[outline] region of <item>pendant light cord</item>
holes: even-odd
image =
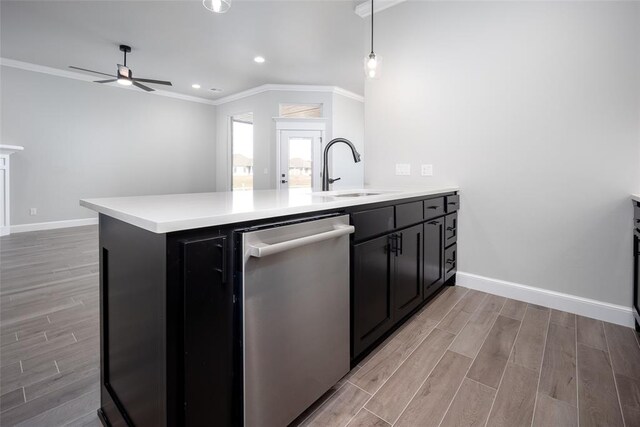
[[[371,0],[371,53],[374,53],[374,0]]]

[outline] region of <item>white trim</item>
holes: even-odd
[[[276,123],[276,130],[313,130],[326,131],[326,122],[330,119],[325,117],[319,118],[302,118],[280,117],[273,117],[273,119]]]
[[[93,82],[97,77],[82,73],[64,70],[40,65],[6,58],[0,57],[0,65],[18,69],[41,73],[66,78],[89,82]],[[152,92],[143,92],[131,86],[126,86],[114,84],[107,86],[121,89],[130,90],[135,90],[141,93],[145,93],[199,103],[210,105],[217,105],[216,101],[208,99],[162,90],[155,90]]]
[[[14,225],[10,225],[11,233],[17,233],[34,231],[47,230],[81,226],[94,225],[98,224],[98,217],[94,218],[91,218],[68,220],[37,223]]]
[[[266,84],[220,98],[214,101],[215,105],[219,105],[234,101],[269,91],[281,91],[304,92],[325,92],[332,93],[350,98],[364,103],[364,97],[353,92],[334,86],[306,85],[276,84]]]
[[[383,0],[374,5],[374,9],[375,13],[377,13],[397,5],[406,1],[407,0]],[[368,17],[371,13],[371,1],[365,1],[355,6],[355,13],[359,16],[363,18]]]
[[[216,106],[268,91],[319,92],[327,92],[339,95],[356,100],[360,102],[364,102],[363,96],[339,87],[333,86],[307,85],[273,84],[266,84],[233,94],[214,100],[162,90],[157,90],[145,93]],[[55,68],[11,59],[0,57],[0,65],[40,73],[78,80],[89,82],[93,82],[97,77],[82,73]],[[114,85],[108,85],[108,86],[127,90],[139,90],[130,86]]]
[[[463,272],[457,272],[456,277],[456,284],[468,288],[486,292],[530,303],[544,306],[629,327],[634,327],[634,320],[632,308],[568,294],[500,280]]]

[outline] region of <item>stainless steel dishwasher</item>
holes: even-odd
[[[349,235],[354,230],[347,215],[314,218],[300,222],[274,224],[242,232],[242,294],[244,393],[244,426],[285,427],[345,375],[350,370],[349,323]]]

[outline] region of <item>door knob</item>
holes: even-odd
[[[288,181],[283,179],[282,178],[281,183],[284,184],[288,182]]]

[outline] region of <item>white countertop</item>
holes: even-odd
[[[633,201],[640,202],[640,194],[631,194],[631,197]]]
[[[163,233],[263,219],[346,207],[458,191],[456,186],[434,186],[428,187],[405,189],[363,189],[313,193],[308,190],[267,190],[224,192],[105,198],[80,200],[80,205],[155,233]],[[352,193],[361,191],[381,193],[377,195],[358,197],[336,197],[336,195]]]

